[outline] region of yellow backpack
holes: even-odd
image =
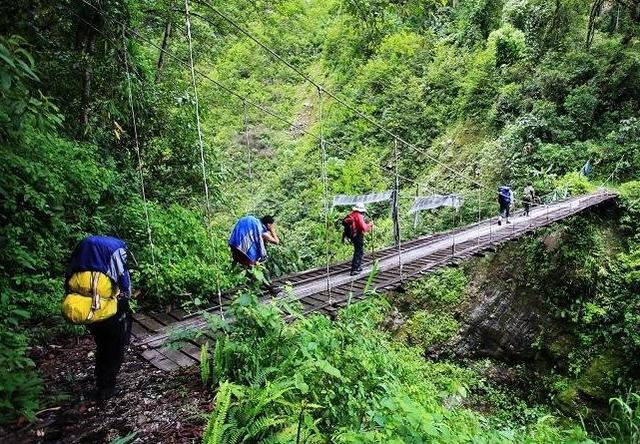
[[[116,314],[117,310],[117,297],[119,293],[119,289],[106,274],[99,272],[84,271],[75,273],[70,278],[68,284],[69,294],[65,295],[62,305],[62,314],[70,323],[77,324],[88,324],[107,319]]]

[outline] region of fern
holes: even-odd
[[[227,421],[227,427],[224,431],[224,438],[223,440],[224,444],[235,444],[240,441],[241,431],[238,426],[237,420],[229,418]]]
[[[229,360],[226,355],[226,336],[222,336],[216,339],[212,362],[213,372],[212,377],[214,385],[215,384],[228,375],[228,364]]]
[[[261,413],[266,406],[282,402],[282,398],[285,393],[294,389],[293,381],[283,381],[285,380],[270,384],[261,389],[256,393],[251,393],[255,403],[250,411],[256,412],[252,416],[254,417]]]
[[[225,381],[220,386],[216,398],[216,406],[207,424],[203,438],[203,444],[224,444],[223,438],[226,427],[225,428],[225,423],[229,409],[231,405],[232,384]]]
[[[263,385],[266,381],[268,376],[277,372],[279,369],[275,367],[267,367],[257,372],[257,373],[251,380],[249,385],[253,387],[259,387]]]
[[[265,414],[265,415],[259,417],[248,426],[244,440],[246,441],[254,438],[258,438],[262,435],[264,435],[271,430],[276,427],[287,423],[288,422],[286,418],[282,417],[269,416]]]
[[[210,369],[211,369],[209,357],[208,346],[208,342],[206,342],[201,346],[200,353],[200,373],[202,382],[206,385],[209,379],[210,375]]]

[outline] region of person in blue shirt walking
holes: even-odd
[[[510,185],[503,185],[498,188],[498,198],[499,208],[498,225],[501,225],[503,217],[506,219],[506,223],[510,225],[509,217],[510,213],[510,209],[514,199],[514,194]]]
[[[96,395],[99,400],[107,399],[115,394],[116,377],[121,367],[124,357],[125,348],[130,340],[132,318],[129,302],[132,295],[130,275],[127,264],[127,244],[119,238],[104,236],[89,236],[81,241],[74,250],[69,261],[65,282],[65,291],[69,292],[69,280],[75,273],[88,271],[104,273],[119,289],[116,314],[106,319],[92,323],[87,326],[96,343],[95,364],[95,380],[97,391]]]
[[[252,215],[248,215],[239,219],[232,231],[228,242],[234,262],[247,267],[252,267],[258,263],[265,262],[267,258],[267,252],[265,246],[265,241],[274,244],[281,243],[275,229],[275,222],[273,216],[268,215],[259,219]]]
[[[241,265],[246,268],[251,268],[260,263],[264,263],[267,258],[267,254],[265,243],[279,244],[280,240],[276,232],[274,218],[270,214],[259,219],[252,215],[248,215],[239,219],[235,225],[230,236],[228,243],[234,263]],[[264,286],[266,290],[275,295],[277,292],[276,288],[269,283],[269,279],[265,276]],[[249,279],[253,281],[253,276],[250,272]]]

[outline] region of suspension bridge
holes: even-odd
[[[153,239],[145,187],[144,171],[138,132],[138,124],[131,79],[138,74],[128,50],[132,38],[143,42],[189,71],[194,104],[198,154],[203,183],[206,224],[211,237],[212,208],[205,142],[207,136],[201,123],[201,106],[198,96],[198,81],[207,81],[228,97],[242,105],[247,155],[247,177],[252,184],[253,174],[247,109],[253,109],[318,142],[324,211],[326,255],[326,266],[284,276],[275,281],[281,292],[274,297],[299,301],[305,314],[322,313],[333,317],[340,308],[365,296],[368,290],[392,289],[444,266],[454,266],[463,260],[495,250],[499,245],[532,232],[536,229],[610,201],[617,196],[604,188],[610,177],[597,192],[547,203],[533,208],[529,216],[519,214],[513,217],[510,224],[497,225],[494,219],[482,219],[482,202],[495,202],[495,188],[479,182],[477,178],[460,171],[392,131],[337,93],[329,90],[206,0],[198,2],[267,52],[274,62],[284,64],[298,77],[316,90],[318,113],[317,131],[301,128],[288,118],[227,86],[196,67],[194,57],[191,20],[192,16],[212,24],[203,14],[191,14],[189,0],[184,0],[185,35],[188,46],[188,58],[182,58],[159,46],[126,23],[114,17],[106,17],[102,9],[87,0],[80,1],[101,16],[112,29],[122,29],[122,42],[108,36],[77,14],[73,13],[78,19],[104,37],[105,41],[122,50],[132,131],[152,265],[158,282]],[[354,118],[365,121],[393,143],[392,166],[362,158],[366,165],[392,177],[393,190],[381,194],[391,196],[395,244],[365,257],[363,273],[351,277],[348,262],[331,263],[329,219],[330,205],[327,145],[336,153],[348,157],[354,153],[326,139],[324,127],[326,100],[331,100],[352,113]],[[178,309],[167,312],[138,313],[134,317],[133,327],[134,347],[142,356],[159,369],[170,371],[198,363],[201,342],[208,340],[206,334],[207,312],[223,315],[237,292],[221,292],[219,275],[215,275],[217,304],[192,315]],[[399,165],[403,151],[438,165],[444,174],[470,186],[477,197],[477,221],[472,224],[402,242],[399,203],[403,186],[428,191],[432,195],[423,198],[416,193],[414,204],[432,199],[459,203],[428,206],[422,209],[432,209],[438,206],[456,206],[462,202],[461,196],[431,183],[422,183],[399,172]],[[204,331],[205,335],[197,339],[189,339],[177,348],[168,345],[174,332]],[[274,296],[263,295],[260,302],[268,303]],[[213,269],[219,274],[219,266],[214,262]],[[484,201],[481,197],[482,189],[486,194]],[[348,199],[363,196],[341,196]]]
[[[531,232],[536,229],[610,201],[616,195],[601,188],[597,192],[535,207],[529,216],[516,215],[510,224],[499,226],[490,219],[482,219],[480,190],[485,190],[495,201],[495,188],[488,187],[393,132],[338,94],[331,91],[288,61],[242,26],[207,1],[201,0],[201,4],[266,51],[275,62],[285,64],[296,76],[316,89],[318,112],[317,132],[304,128],[298,128],[301,135],[318,141],[326,233],[326,266],[281,277],[274,283],[282,289],[276,297],[299,301],[305,314],[323,313],[333,317],[341,307],[365,296],[370,284],[370,290],[392,289],[441,267],[454,265],[467,258],[494,250],[498,245]],[[395,244],[366,257],[363,272],[357,276],[351,276],[348,262],[330,263],[329,220],[330,197],[327,170],[327,145],[337,153],[350,157],[353,153],[326,139],[324,128],[326,99],[332,100],[388,137],[393,144],[392,167],[363,158],[367,165],[393,177],[392,204]],[[193,93],[198,152],[203,184],[207,226],[210,231],[212,214],[205,146],[206,135],[201,124],[201,107],[198,96],[198,80],[206,80],[227,96],[241,103],[246,138],[248,180],[253,178],[247,111],[251,108],[292,128],[297,126],[291,120],[216,80],[195,66],[189,0],[184,0],[185,35],[188,46],[188,58],[184,59],[159,46],[116,17],[106,17],[102,9],[86,0],[81,2],[100,15],[112,29],[122,29],[122,42],[110,37],[74,12],[78,19],[101,35],[116,48],[122,48],[133,137],[153,271],[158,275],[145,187],[144,171],[138,132],[138,125],[131,78],[138,73],[133,69],[128,49],[132,37],[158,50],[170,60],[187,69],[190,74]],[[478,216],[476,223],[401,243],[399,202],[403,185],[429,191],[434,196],[449,197],[460,202],[460,197],[431,184],[422,183],[399,172],[401,151],[410,152],[439,166],[445,174],[471,186],[477,194]],[[134,317],[133,327],[134,347],[157,368],[168,371],[192,365],[199,361],[200,342],[207,340],[206,336],[186,341],[178,349],[167,344],[174,332],[199,331],[206,326],[206,313],[218,313],[223,316],[234,295],[233,291],[222,293],[219,279],[216,275],[217,303],[202,312],[190,314],[178,309],[167,312],[138,313]],[[261,302],[268,303],[273,296],[262,296]],[[203,14],[192,14],[200,19],[210,22]],[[219,273],[219,266],[215,262],[212,267]]]
[[[285,276],[273,282],[281,287],[289,286],[289,291],[281,291],[275,298],[300,301],[304,314],[321,313],[334,317],[339,309],[366,296],[367,284],[370,279],[371,290],[389,290],[446,266],[454,266],[466,259],[494,251],[499,245],[531,233],[536,229],[598,206],[615,198],[616,194],[603,189],[592,193],[533,208],[528,217],[518,213],[509,224],[497,225],[495,218],[483,220],[463,227],[418,238],[403,243],[401,253],[394,245],[365,258],[363,273],[357,276],[351,276],[349,263],[341,262]],[[223,312],[234,296],[232,291],[221,296],[221,305],[217,304],[202,312],[190,315],[181,310],[174,310],[167,313],[148,313],[135,315],[133,325],[134,347],[146,359],[157,368],[168,371],[190,366],[199,362],[201,342],[212,339],[204,335],[197,339],[190,339],[177,348],[167,344],[174,333],[190,331],[194,333],[206,329],[206,313],[214,314]],[[274,297],[265,295],[261,299],[261,303],[270,303]]]

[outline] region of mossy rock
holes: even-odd
[[[557,359],[566,358],[570,353],[579,344],[575,336],[565,332],[554,335],[552,340],[546,344],[546,348],[551,356]]]
[[[607,405],[609,399],[618,393],[618,381],[624,373],[623,361],[619,353],[609,350],[593,358],[587,367],[577,379],[572,381],[565,381],[558,389],[555,399],[558,408],[568,414],[574,415],[578,413],[584,417],[590,416],[593,408],[597,409]]]
[[[599,400],[606,403],[609,398],[617,394],[616,389],[618,384],[618,380],[624,375],[624,366],[623,361],[619,353],[615,351],[610,350],[597,356],[591,361],[586,369],[581,375],[576,384],[579,391],[591,399]]]
[[[591,409],[586,405],[579,389],[576,381],[567,379],[563,379],[556,384],[557,391],[554,397],[555,405],[564,413],[571,416],[576,416],[589,417],[591,413]]]

